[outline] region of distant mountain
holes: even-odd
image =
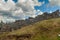
[[[22,27],[33,24],[40,21],[50,19],[55,18],[59,18],[60,17],[60,13],[58,9],[57,11],[56,11],[52,13],[48,13],[46,12],[41,15],[36,16],[35,18],[29,17],[28,19],[24,20],[16,20],[16,21],[12,23],[8,23],[4,24],[2,21],[0,24],[0,32],[5,32],[9,31],[7,32],[19,29]]]

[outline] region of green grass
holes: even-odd
[[[51,19],[38,22],[32,25],[27,26],[22,28],[15,31],[9,32],[8,34],[4,34],[3,37],[3,38],[9,35],[18,35],[29,34],[33,34],[31,38],[28,40],[60,40],[60,37],[57,35],[60,34],[60,18],[54,18],[56,19]]]

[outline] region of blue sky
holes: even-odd
[[[53,12],[59,9],[60,9],[60,7],[55,5],[54,6],[48,5],[49,3],[49,0],[38,0],[39,2],[43,2],[45,3],[40,6],[35,6],[35,9],[38,10],[42,11],[43,12]],[[19,0],[14,0],[12,1],[17,2]],[[6,1],[8,0],[4,0]],[[48,6],[47,8],[47,4]]]
[[[38,10],[38,9],[42,11],[43,12],[49,12],[47,13],[52,12],[53,12],[59,9],[60,9],[60,7],[56,5],[53,6],[49,5],[47,4],[49,4],[49,0],[38,0],[39,2],[43,2],[45,3],[40,6],[35,6],[36,10]],[[48,6],[47,7],[47,5],[48,5]]]
[[[3,0],[0,0],[0,3],[1,5],[0,5],[0,21],[6,22],[9,21],[9,22],[15,21],[15,20],[20,20],[22,19],[25,20],[26,18],[28,18],[28,17],[34,17],[35,18],[37,15],[42,15],[44,12],[47,12],[50,13],[50,12],[53,12],[59,9],[60,10],[60,0],[38,0],[38,1],[37,0],[5,0],[4,2]],[[37,12],[36,10],[38,10]],[[35,10],[34,10],[35,7]],[[17,2],[17,1],[19,1]],[[4,3],[6,3],[4,4]],[[38,4],[36,5],[36,4]],[[40,3],[39,2],[40,2]],[[38,6],[37,5],[38,5]]]
[[[12,1],[17,2],[19,0],[14,0]]]
[[[19,0],[14,0],[12,1],[17,2]],[[4,0],[7,2],[9,0]]]

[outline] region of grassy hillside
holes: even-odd
[[[55,18],[56,19],[43,20],[45,21],[38,22],[32,25],[27,26],[22,28],[15,31],[9,32],[10,33],[5,33],[1,35],[0,36],[0,40],[60,40],[60,37],[58,36],[60,33],[60,18]]]

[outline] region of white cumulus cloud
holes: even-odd
[[[49,0],[50,4],[52,5],[56,5],[60,6],[60,0]]]
[[[39,6],[43,4],[43,2],[41,3],[42,2],[38,2],[38,0],[18,0],[18,2],[17,3],[13,2],[15,1],[9,0],[6,2],[4,0],[0,0],[0,21],[7,22],[9,21],[10,22],[17,20],[25,19],[27,17],[25,16],[31,17],[35,17],[37,12],[39,12],[35,10],[34,7],[35,6]],[[40,10],[39,13],[40,15],[40,11],[42,13]]]

